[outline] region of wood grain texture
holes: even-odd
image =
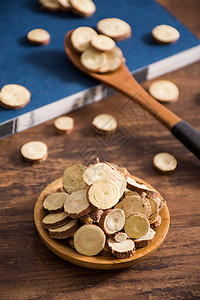
[[[200,162],[170,134],[167,130],[145,111],[122,95],[116,95],[69,114],[75,121],[75,129],[70,135],[62,136],[54,134],[53,120],[51,121],[0,141],[0,164],[1,168],[0,179],[0,257],[1,264],[0,271],[0,299],[40,299],[44,300],[83,299],[95,300],[104,299],[200,299],[200,266],[199,262],[200,248],[200,218],[199,194],[200,172]],[[33,213],[36,200],[43,189],[51,182],[62,175],[63,169],[74,162],[89,163],[97,156],[102,159],[111,161],[127,168],[135,175],[145,180],[158,189],[167,200],[171,218],[170,230],[162,246],[150,257],[136,265],[127,269],[107,271],[85,269],[74,265],[61,259],[48,250],[39,238],[34,225]],[[161,77],[172,81],[179,87],[180,97],[177,103],[167,104],[170,109],[200,130],[200,120],[199,116],[200,100],[199,80],[200,76],[200,62]],[[198,0],[183,1],[177,0],[159,0],[200,37],[199,25]],[[23,161],[20,154],[20,149],[23,144],[34,139],[45,141],[49,148],[48,160],[41,164],[35,165]],[[115,116],[119,124],[117,133],[106,139],[94,135],[91,126],[91,121],[97,114],[106,112]],[[172,175],[160,175],[153,169],[152,162],[153,156],[160,151],[170,152],[178,159],[178,168]],[[143,84],[144,89],[149,86],[150,81]]]

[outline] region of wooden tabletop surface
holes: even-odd
[[[48,122],[0,141],[0,164],[1,168],[0,181],[0,299],[43,299],[48,300],[77,299],[89,299],[93,300],[106,299],[200,299],[200,206],[199,202],[200,170],[199,160],[193,155],[162,126],[146,112],[128,99],[118,94],[100,102],[70,113],[75,122],[75,129],[69,136],[56,135],[53,128],[53,121]],[[145,260],[132,267],[125,269],[109,271],[86,269],[72,264],[57,257],[43,244],[36,232],[33,217],[34,206],[37,198],[46,185],[62,175],[63,170],[76,161],[87,165],[97,157],[127,167],[131,173],[145,180],[158,189],[166,200],[170,211],[171,221],[170,229],[162,246],[153,254]],[[178,87],[180,91],[179,101],[173,104],[168,104],[167,107],[200,130],[200,62],[194,64],[161,77],[173,81]],[[199,0],[158,0],[170,11],[200,38],[200,5]],[[42,140],[48,145],[49,153],[48,159],[44,163],[33,165],[22,160],[19,150],[23,144],[31,140]],[[97,114],[106,112],[114,115],[118,121],[119,127],[117,133],[110,138],[103,139],[94,135],[91,126],[91,121]],[[152,165],[152,159],[157,152],[169,152],[177,158],[178,166],[175,172],[170,175],[161,175],[155,171]],[[146,89],[149,85],[150,81],[142,84]]]

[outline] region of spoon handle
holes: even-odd
[[[180,141],[195,155],[200,159],[200,132],[184,120],[182,120],[172,127],[171,132],[176,138]]]
[[[123,76],[118,84],[115,80],[113,83],[109,84],[116,89],[130,98],[135,102],[139,104],[152,115],[158,120],[180,141],[196,156],[200,159],[200,132],[188,123],[183,120],[152,97],[140,86],[124,64],[124,68]]]

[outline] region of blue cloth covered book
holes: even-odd
[[[112,92],[112,90],[77,70],[70,62],[65,53],[63,43],[66,32],[80,26],[90,26],[95,28],[98,21],[104,18],[111,17],[121,18],[129,23],[132,28],[132,37],[117,44],[123,51],[127,66],[138,81],[150,79],[194,62],[200,59],[200,49],[199,40],[182,24],[164,8],[153,0],[94,0],[97,9],[95,14],[89,18],[82,18],[75,16],[71,13],[48,12],[40,9],[39,5],[37,0],[1,0],[0,19],[0,89],[6,84],[16,83],[24,86],[29,89],[32,94],[30,103],[22,109],[16,110],[8,110],[0,107],[0,138],[26,129],[66,113],[74,109],[102,99]],[[177,43],[166,45],[156,45],[151,38],[151,29],[160,24],[167,24],[176,28],[180,33],[180,38]],[[28,43],[26,36],[29,31],[36,28],[44,28],[51,34],[51,43],[45,46],[33,46]]]

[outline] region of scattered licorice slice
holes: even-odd
[[[68,134],[73,130],[74,126],[74,122],[73,118],[67,116],[63,116],[58,118],[54,121],[54,126],[57,132],[58,133],[62,133],[60,134],[64,133]]]
[[[74,191],[86,188],[87,186],[84,181],[83,178],[83,174],[84,172],[87,168],[84,166],[80,164],[76,164],[71,166],[66,169],[65,170],[63,174],[63,186],[65,190],[69,193],[71,193]]]
[[[55,212],[62,211],[64,206],[65,201],[68,199],[69,195],[70,194],[60,192],[56,192],[51,194],[46,197],[43,203],[43,208],[49,211],[50,212]]]
[[[0,105],[8,109],[18,109],[23,107],[29,103],[31,96],[31,94],[29,90],[23,86],[16,84],[7,84],[9,85],[5,85],[1,90],[0,95]]]
[[[115,48],[109,51],[104,52],[106,59],[105,63],[99,70],[100,73],[112,72],[118,69],[120,66],[123,60],[123,53],[120,48],[116,46]]]
[[[83,26],[84,27],[79,27],[74,30],[73,31],[71,35],[71,42],[74,49],[79,52],[82,52],[86,50],[90,47],[90,42],[93,37],[97,36],[97,32],[93,29],[91,27],[87,27]]]
[[[138,239],[135,239],[134,241],[136,248],[142,248],[147,246],[153,239],[156,233],[152,228],[149,228],[148,232],[143,236]]]
[[[83,179],[87,185],[90,185],[95,182],[99,180],[107,180],[107,179],[112,177],[113,175],[113,170],[108,164],[104,163],[97,163],[95,164],[90,166],[84,171],[83,175]]]
[[[68,222],[69,218],[66,212],[60,212],[56,213],[51,213],[46,216],[42,221],[43,227],[47,229],[51,229],[56,228],[65,224]]]
[[[107,243],[109,247],[112,254],[118,258],[126,258],[130,257],[134,254],[135,250],[135,246],[134,241],[133,241],[130,239],[125,239],[125,240],[121,242],[117,242],[111,238],[110,237],[107,241]]]
[[[85,188],[84,190],[80,190],[72,192],[66,200],[64,205],[64,209],[67,214],[72,218],[78,218],[83,216],[87,214],[91,211],[91,208],[87,199],[86,193],[87,195],[87,191]]]
[[[103,35],[98,35],[94,36],[91,40],[91,43],[92,47],[100,51],[109,51],[115,48],[116,45],[114,40],[107,36]]]
[[[133,213],[135,214],[130,215],[126,220],[124,228],[125,233],[131,238],[137,239],[141,237],[147,233],[150,227],[150,224],[146,216],[142,214],[138,213]]]
[[[91,256],[97,255],[103,249],[105,245],[106,239],[105,235],[103,231],[99,226],[95,225],[91,224],[93,225],[84,225],[77,230],[74,236],[74,246],[77,252],[84,255]]]
[[[21,149],[21,153],[24,159],[32,163],[39,163],[46,160],[48,153],[48,149],[46,144],[40,141],[32,141],[23,145]]]
[[[127,195],[114,207],[120,209],[121,209],[125,212],[126,218],[127,218],[134,213],[140,213],[144,214],[148,219],[151,213],[151,207],[149,201],[145,196],[135,195]]]
[[[180,38],[180,34],[179,34],[178,30],[173,27],[168,25],[162,24],[163,25],[159,25],[153,28],[152,32],[152,36],[156,42],[161,43],[171,43],[175,42]]]
[[[70,0],[70,3],[72,7],[72,10],[74,13],[83,17],[88,17],[94,14],[96,10],[96,7],[93,1],[91,0]]]
[[[32,30],[27,34],[27,40],[28,38],[29,42],[35,45],[45,45],[49,43],[50,41],[50,35],[46,30],[42,29],[38,29],[40,28]]]
[[[127,177],[126,182],[127,180],[127,188],[130,190],[139,194],[142,194],[144,192],[148,195],[154,197],[156,197],[160,194],[157,191],[149,188],[144,184],[139,183],[135,181],[132,177]]]
[[[178,88],[173,82],[166,80],[160,80],[153,82],[149,87],[149,93],[156,99],[161,102],[174,102],[178,100],[179,96],[179,92]]]
[[[101,33],[110,37],[116,40],[122,40],[127,38],[131,36],[131,28],[129,24],[123,20],[116,18],[107,18],[100,20],[97,24],[97,30]]]
[[[64,225],[60,227],[53,229],[49,229],[49,233],[51,238],[62,239],[67,238],[73,236],[79,227],[78,220],[76,219],[71,219]]]
[[[108,179],[106,180],[100,180],[94,183],[89,187],[87,196],[89,201],[92,206],[98,209],[108,209],[112,207],[119,201],[120,195],[120,190],[118,186],[114,181]]]
[[[99,226],[103,229],[104,233],[109,236],[119,231],[124,227],[125,221],[125,214],[123,210],[115,208],[116,209],[111,209],[107,210],[103,213],[99,222]]]
[[[92,124],[97,132],[100,133],[104,133],[104,134],[108,133],[112,133],[116,130],[117,126],[117,122],[115,118],[111,115],[107,114],[102,114],[98,115],[93,119]]]
[[[80,58],[81,62],[81,63],[84,67],[90,71],[97,72],[105,65],[106,61],[106,55],[102,52],[98,52],[100,51],[91,48],[90,50],[90,48],[88,49],[82,53]]]
[[[113,236],[114,241],[118,242],[122,242],[126,240],[128,237],[126,233],[124,232],[116,232]]]
[[[153,161],[154,167],[159,171],[163,173],[170,173],[174,171],[176,169],[177,165],[177,161],[174,156],[168,153],[159,153],[155,155]]]

